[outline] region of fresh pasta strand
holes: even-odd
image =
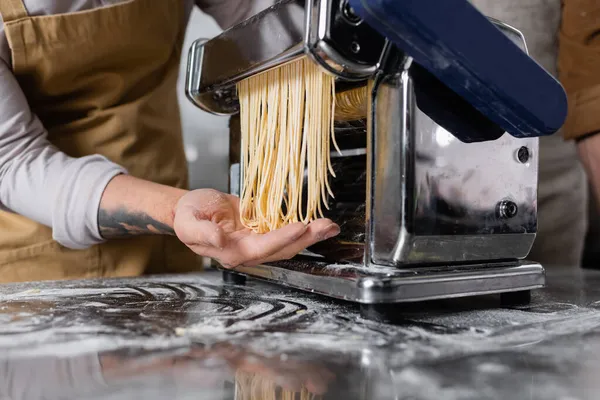
[[[310,392],[303,386],[300,391],[295,391],[284,389],[275,384],[273,380],[259,374],[242,371],[237,371],[235,377],[235,400],[319,400],[323,397],[314,394]]]
[[[328,178],[335,177],[330,155],[332,145],[339,152],[334,133],[334,117],[338,119],[338,114],[350,116],[352,107],[362,108],[367,92],[362,89],[349,91],[336,96],[334,76],[324,72],[314,63],[305,57],[243,80],[237,86],[240,105],[242,191],[240,195],[240,207],[241,221],[244,226],[258,233],[265,233],[279,228],[287,224],[301,221],[306,224],[324,215],[323,209],[329,209],[329,199],[335,197]]]
[[[363,86],[345,91],[340,93],[337,93],[335,97],[335,119],[338,121],[352,121],[367,117],[368,97],[367,98],[368,91],[368,87]]]

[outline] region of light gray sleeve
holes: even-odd
[[[98,155],[76,158],[69,157],[51,145],[47,138],[47,133],[40,120],[33,114],[21,89],[9,66],[0,58],[0,206],[4,209],[20,214],[45,225],[52,227],[54,239],[65,247],[76,249],[82,249],[103,241],[99,231],[97,220],[100,200],[105,187],[114,176],[126,172],[123,168]]]

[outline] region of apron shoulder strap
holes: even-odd
[[[22,0],[0,0],[0,14],[4,23],[6,23],[27,17],[28,13],[26,8]]]

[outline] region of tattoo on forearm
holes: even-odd
[[[106,239],[127,237],[145,235],[174,235],[174,230],[168,225],[156,220],[145,213],[135,212],[131,212],[124,208],[120,208],[115,210],[100,209],[98,216],[98,223],[101,236]]]

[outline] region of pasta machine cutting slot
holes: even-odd
[[[538,263],[525,260],[534,242],[537,228],[538,137],[558,131],[566,116],[566,97],[560,84],[528,56],[524,36],[516,29],[482,15],[465,0],[402,2],[390,0],[284,0],[209,40],[196,40],[189,53],[186,89],[187,97],[201,109],[217,115],[230,115],[230,192],[241,193],[239,104],[235,84],[244,79],[305,56],[336,78],[336,92],[364,87],[367,106],[362,117],[335,121],[335,133],[342,154],[332,153],[332,162],[337,178],[331,180],[334,196],[325,215],[340,224],[342,231],[339,237],[320,243],[290,260],[253,267],[236,267],[235,276],[249,276],[307,291],[364,304],[393,303],[500,293],[509,301],[529,301],[531,290],[545,286],[544,268]]]

